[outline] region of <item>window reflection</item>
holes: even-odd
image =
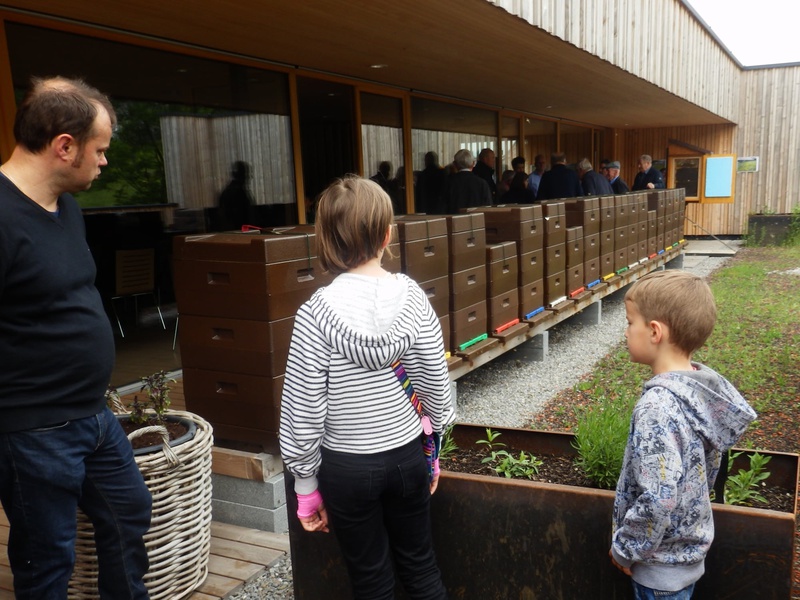
[[[249,164],[249,185],[255,207],[253,218],[266,224],[283,224],[296,210],[287,75],[258,69],[6,21],[6,28],[13,82],[16,90],[27,89],[31,76],[58,75],[83,78],[110,96],[118,113],[118,129],[107,155],[110,163],[92,189],[75,196],[84,208],[92,207],[174,203],[183,208],[216,210],[220,193],[230,181],[233,164],[240,160]],[[53,52],[52,48],[69,48],[69,52]]]
[[[525,136],[525,152],[526,164],[530,167],[529,171],[534,170],[535,156],[542,155],[545,159],[546,165],[549,165],[551,155],[558,148],[556,130],[557,126],[555,122],[540,120],[526,117],[524,126]]]
[[[361,135],[363,162],[362,168],[364,175],[379,183],[392,198],[395,214],[406,214],[406,189],[402,121],[402,99],[367,93],[361,93]]]
[[[570,124],[562,124],[560,128],[560,151],[566,154],[567,164],[574,165],[585,157],[591,160],[592,154],[592,129]]]
[[[674,188],[685,188],[685,197],[697,198],[698,194],[698,188],[700,165],[700,157],[690,157],[686,158],[677,158],[673,159],[673,167],[675,175],[674,184]]]

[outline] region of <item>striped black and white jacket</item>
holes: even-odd
[[[321,462],[320,447],[355,454],[370,454],[397,448],[419,437],[422,432],[420,420],[391,366],[400,358],[435,431],[441,433],[455,418],[440,324],[424,292],[414,281],[402,274],[379,278],[346,273],[338,276],[330,285],[317,291],[298,311],[291,340],[281,404],[280,445],[283,460],[296,479],[296,493],[307,494],[317,488],[316,477]]]

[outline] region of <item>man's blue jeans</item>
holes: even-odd
[[[681,590],[673,592],[654,590],[641,585],[632,580],[635,600],[690,600],[694,589],[695,585],[693,584]]]
[[[150,525],[152,499],[133,457],[131,446],[113,413],[106,409],[94,416],[29,431],[0,434],[0,499],[10,522],[8,553],[18,600],[65,599],[75,560],[76,511],[79,506],[94,524],[99,570],[99,589],[101,598],[119,600],[149,598],[142,579],[148,568],[148,560],[143,538]]]

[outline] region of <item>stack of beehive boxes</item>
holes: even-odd
[[[544,302],[547,307],[554,307],[567,300],[566,253],[566,217],[565,204],[563,200],[555,200],[542,203],[544,226],[544,254],[545,258],[544,273],[545,283]]]
[[[503,242],[486,247],[485,266],[487,277],[488,324],[492,334],[499,334],[520,322],[519,293],[519,261],[516,242]]]
[[[468,212],[483,212],[486,224],[486,240],[489,246],[508,242],[515,242],[518,270],[518,315],[521,320],[527,320],[544,310],[545,298],[545,252],[544,219],[541,205],[507,205],[506,206],[468,208]]]
[[[223,234],[176,237],[174,251],[175,282],[184,386],[187,410],[200,414],[213,425],[216,439],[250,443],[276,453],[282,386],[295,312],[318,288],[332,281],[332,277],[323,273],[316,256],[313,228],[296,227],[282,233]]]

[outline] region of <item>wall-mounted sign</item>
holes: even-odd
[[[737,173],[745,173],[758,172],[759,168],[759,156],[752,156],[750,157],[739,157],[737,160]]]

